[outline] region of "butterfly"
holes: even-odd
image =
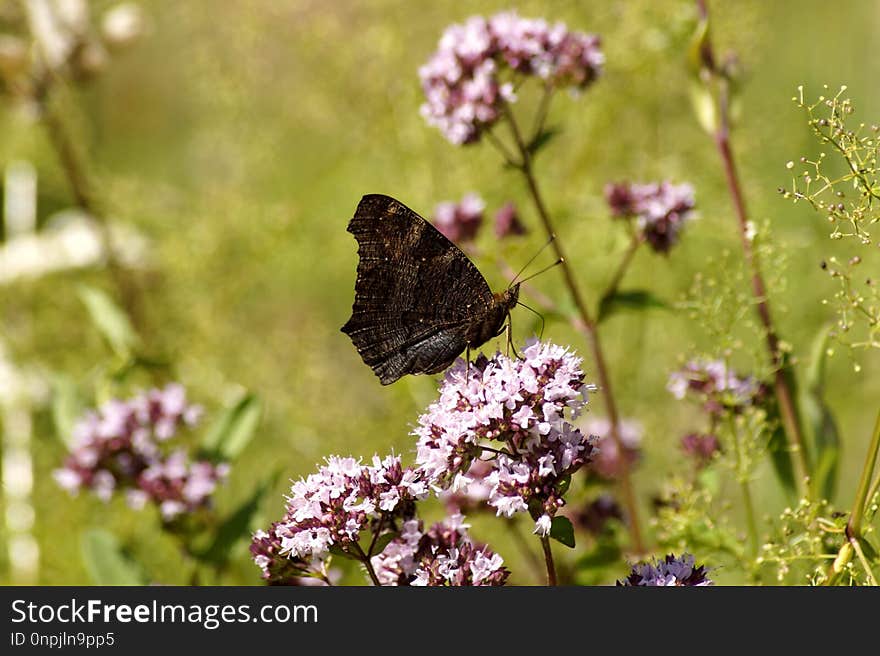
[[[430,223],[402,203],[388,196],[372,194],[362,198],[347,229],[357,239],[359,259],[352,316],[341,330],[349,336],[361,357],[385,386],[408,374],[434,374],[445,370],[463,351],[476,348],[503,332],[511,310],[518,302],[520,284],[512,284],[502,292],[493,293],[484,277],[466,255]]]

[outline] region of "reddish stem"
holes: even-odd
[[[718,101],[719,118],[714,138],[723,166],[728,189],[733,202],[745,261],[750,273],[752,290],[759,318],[764,329],[767,350],[774,373],[774,390],[795,470],[798,488],[802,496],[809,496],[808,479],[810,468],[793,392],[785,371],[786,365],[769,305],[766,288],[758,257],[749,234],[749,219],[730,141],[729,103],[728,80],[717,68],[711,44],[707,37],[702,46],[704,67],[718,83]],[[708,10],[705,0],[697,0],[698,10],[703,21],[708,18]]]

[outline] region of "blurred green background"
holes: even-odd
[[[695,19],[692,3],[664,0],[520,2],[251,0],[142,1],[150,30],[136,46],[113,58],[105,73],[77,90],[68,114],[93,166],[99,193],[114,221],[135,225],[149,240],[149,268],[141,276],[146,292],[149,343],[176,361],[177,377],[210,414],[248,388],[266,403],[262,426],[217,497],[218,509],[227,510],[277,468],[282,480],[262,504],[264,524],[281,517],[286,479],[306,474],[328,453],[368,456],[393,450],[410,457],[414,443],[408,432],[437,389],[435,379],[411,376],[389,387],[382,387],[339,328],[351,314],[357,247],[345,227],[363,193],[389,193],[426,216],[437,202],[477,190],[492,211],[508,200],[517,201],[532,235],[501,245],[484,230],[477,263],[494,289],[506,285],[497,257],[518,267],[544,242],[517,174],[502,169],[495,152],[486,146],[452,147],[421,119],[417,68],[430,56],[444,27],[469,15],[511,8],[601,35],[607,60],[604,76],[578,100],[560,93],[548,122],[565,130],[542,154],[537,164],[551,211],[585,290],[600,290],[627,245],[623,231],[609,220],[601,192],[607,181],[670,179],[694,184],[700,216],[668,258],[640,251],[624,287],[648,287],[665,299],[678,300],[699,270],[715,275],[725,249],[737,254],[737,233],[717,154],[690,111],[686,50]],[[744,71],[740,118],[733,139],[753,220],[769,222],[784,263],[785,286],[775,288],[771,303],[783,335],[803,360],[814,335],[832,314],[820,301],[834,291],[818,262],[833,252],[822,217],[782,199],[775,189],[790,182],[785,162],[815,151],[802,114],[790,100],[799,83],[815,96],[823,85],[847,84],[866,122],[880,118],[879,61],[873,52],[880,16],[877,2],[785,1],[711,2],[716,49],[737,51]],[[621,411],[645,425],[645,458],[634,476],[645,506],[669,473],[683,468],[677,440],[695,423],[695,407],[675,401],[665,388],[668,373],[689,353],[712,348],[704,328],[681,312],[621,313],[602,328]],[[97,525],[113,530],[161,583],[184,583],[176,551],[149,513],[133,513],[118,499],[106,506],[86,493],[71,500],[49,476],[64,455],[45,410],[35,422],[35,533],[41,549],[39,584],[80,584],[88,581],[76,544],[81,529]],[[75,292],[78,282],[110,288],[104,271],[64,272],[0,287],[0,330],[14,361],[84,378],[107,353]],[[829,373],[828,395],[845,439],[838,502],[850,504],[880,393],[876,356],[864,355],[858,376],[841,348]],[[39,220],[72,203],[71,194],[42,128],[5,103],[0,111],[0,163],[29,159],[39,172]],[[583,337],[559,321],[548,323],[544,337],[572,346],[584,355],[588,381],[593,369]],[[784,505],[769,470],[761,469],[754,491],[762,512],[773,513]],[[224,583],[257,584],[260,576],[243,547]],[[560,303],[566,298],[557,271],[532,282]],[[500,534],[496,548],[516,571],[522,559]],[[517,340],[525,340],[533,320],[522,310],[513,317]],[[476,537],[492,541],[493,523],[476,519]],[[0,582],[8,581],[5,554],[0,556]],[[736,363],[750,368],[748,343]]]

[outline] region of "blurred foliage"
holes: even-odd
[[[451,2],[265,0],[261,2],[196,0],[178,3],[143,1],[149,34],[96,79],[65,98],[64,110],[94,166],[100,196],[113,220],[134,225],[150,239],[148,268],[140,277],[146,296],[144,337],[151,349],[175,362],[175,375],[214,417],[254,389],[264,403],[258,435],[239,458],[216,502],[223,516],[232,516],[243,498],[260,501],[264,524],[281,515],[287,479],[308,473],[325,454],[411,453],[409,428],[436,390],[434,379],[409,377],[390,387],[381,386],[339,329],[350,314],[357,250],[345,226],[363,193],[389,193],[426,215],[436,202],[476,189],[492,208],[514,199],[530,227],[538,224],[522,188],[489,147],[452,148],[419,117],[420,91],[416,73],[446,25],[474,13],[487,14],[510,6],[503,2]],[[538,164],[550,206],[584,289],[603,290],[628,242],[608,218],[601,192],[607,180],[667,178],[694,183],[700,215],[668,258],[641,251],[626,279],[626,289],[645,289],[665,301],[684,297],[698,271],[712,277],[738,241],[717,153],[690,111],[687,53],[696,18],[690,1],[609,0],[598,2],[516,2],[519,13],[563,20],[572,28],[600,33],[607,59],[605,76],[579,100],[562,97],[552,106],[549,124],[563,129],[545,148]],[[833,284],[818,269],[830,247],[821,218],[780,198],[775,189],[787,181],[786,160],[816,148],[791,97],[796,86],[847,83],[866,116],[880,117],[879,62],[870,49],[880,16],[875,3],[807,0],[769,2],[712,3],[715,47],[737,51],[746,74],[734,142],[753,219],[771,223],[778,250],[785,251],[785,288],[773,288],[772,306],[795,359],[805,362],[829,311],[820,303]],[[644,500],[660,494],[663,478],[686,469],[677,444],[695,409],[674,401],[664,385],[683,355],[712,348],[712,334],[684,311],[609,314],[603,335],[623,412],[646,426],[645,457],[634,478]],[[86,494],[71,500],[49,476],[62,458],[49,409],[35,421],[36,533],[41,549],[41,584],[74,584],[88,582],[87,565],[71,547],[72,535],[92,526],[111,530],[148,572],[164,572],[162,583],[186,583],[173,542],[156,530],[150,513],[133,513],[118,499],[105,506]],[[81,285],[110,289],[104,271],[57,274],[0,288],[1,331],[15,359],[83,380],[107,355],[77,291]],[[880,391],[876,359],[866,358],[857,378],[843,358],[829,358],[823,398],[837,413],[842,464],[837,497],[844,506],[852,497]],[[0,110],[0,162],[28,158],[39,171],[39,221],[73,202],[69,187],[41,129],[4,104]],[[499,245],[487,231],[481,238],[479,266],[495,289],[506,284],[495,255],[513,264],[525,262],[543,242],[540,233]],[[473,517],[473,532],[506,558],[517,582],[531,582],[527,561],[504,531],[488,518]],[[762,515],[779,515],[785,503],[766,465],[754,473],[753,491]],[[242,549],[227,565],[221,583],[257,584],[259,572]],[[588,354],[582,337],[565,322],[550,318],[544,335]],[[730,527],[707,527],[704,538],[721,551],[737,549]],[[559,302],[566,296],[557,275],[550,272],[531,283]],[[755,342],[751,316],[730,325],[731,339]],[[717,582],[742,582],[743,573],[730,566],[713,573]],[[282,472],[272,491],[257,495],[255,481],[268,480]],[[585,553],[559,549],[562,566]],[[742,355],[741,369],[756,369],[756,360]],[[98,534],[90,534],[94,549],[107,547]],[[0,583],[6,579],[4,556],[0,556]],[[598,543],[593,558],[609,550]]]

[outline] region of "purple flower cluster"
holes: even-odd
[[[523,18],[511,10],[488,18],[473,16],[463,23],[450,25],[442,35],[437,50],[418,71],[426,100],[420,111],[430,125],[439,128],[450,142],[461,145],[478,141],[483,130],[493,125],[502,114],[504,104],[516,101],[512,74],[506,82],[502,79],[505,72],[538,77],[550,86],[584,89],[598,76],[604,61],[597,36],[569,31],[563,23],[549,24],[545,20]]]
[[[149,501],[158,505],[164,519],[170,521],[185,512],[190,512],[207,505],[217,485],[228,474],[228,465],[203,461],[191,462],[185,451],[176,450],[168,454],[159,446],[173,438],[181,427],[195,425],[201,414],[201,407],[187,403],[185,389],[180,384],[169,384],[163,389],[154,389],[128,400],[111,400],[94,412],[90,412],[75,425],[73,437],[74,446],[63,467],[52,473],[58,484],[73,495],[83,488],[92,490],[101,500],[108,501],[116,490],[124,490],[130,505],[139,509]]]
[[[461,515],[453,515],[443,522],[435,524],[425,533],[421,521],[414,519],[404,522],[400,535],[390,542],[382,553],[372,558],[371,562],[381,585],[440,586],[499,586],[504,584],[510,573],[503,565],[503,559],[485,546],[476,545],[471,541]]]
[[[627,182],[608,184],[605,188],[605,197],[614,217],[630,219],[635,218],[640,235],[656,252],[667,253],[677,242],[684,224],[692,218],[695,205],[693,188],[688,184],[675,185],[665,180],[665,182],[641,184]]]
[[[519,360],[497,354],[491,359],[481,356],[471,365],[459,360],[448,372],[440,390],[440,396],[419,419],[419,425],[414,432],[418,438],[416,463],[427,481],[437,489],[466,490],[471,481],[467,474],[475,460],[491,454],[492,470],[480,484],[489,486],[488,504],[500,515],[509,516],[527,510],[536,522],[536,532],[547,536],[553,516],[564,503],[563,495],[572,474],[592,459],[595,438],[583,435],[570,421],[586,403],[586,393],[595,387],[585,384],[579,359],[562,347],[533,340],[525,347]]]
[[[617,586],[707,586],[714,584],[707,576],[707,569],[703,566],[695,566],[695,558],[687,553],[679,557],[669,554],[661,561],[636,564],[627,578],[617,582]]]
[[[718,415],[725,411],[739,412],[748,406],[759,405],[767,394],[766,386],[752,376],[742,376],[736,373],[722,360],[695,359],[688,362],[683,369],[672,373],[667,384],[667,389],[678,399],[683,399],[689,392],[696,395],[703,400],[706,411],[711,415]]]
[[[594,417],[585,422],[585,432],[598,438],[597,446],[598,450],[590,465],[590,470],[602,477],[609,480],[616,479],[638,461],[640,457],[643,432],[642,426],[634,420],[623,420],[618,422],[618,434],[623,447],[622,454],[617,442],[611,435],[611,422],[605,417]]]
[[[717,436],[710,434],[690,433],[683,436],[681,440],[681,447],[685,454],[694,459],[699,467],[703,467],[708,464],[716,453],[720,452],[720,444]]]
[[[381,521],[389,527],[395,518],[407,518],[413,515],[415,501],[428,496],[429,488],[421,472],[402,467],[398,456],[374,457],[371,465],[364,465],[357,459],[332,456],[315,473],[293,483],[284,519],[273,526],[271,535],[280,539],[281,553],[299,559],[322,558],[334,546],[344,549],[357,542],[363,529],[371,527],[371,522]]]
[[[521,221],[515,204],[509,201],[502,206],[496,213],[495,218],[495,233],[497,238],[502,239],[511,236],[519,236],[527,234],[527,230]]]
[[[608,494],[602,494],[587,504],[572,518],[575,525],[594,535],[600,535],[608,521],[614,519],[621,521],[624,519],[623,511],[612,496]]]
[[[467,193],[458,204],[452,200],[439,203],[434,210],[432,221],[436,228],[451,241],[459,244],[471,241],[475,238],[484,219],[485,203],[477,193]]]

